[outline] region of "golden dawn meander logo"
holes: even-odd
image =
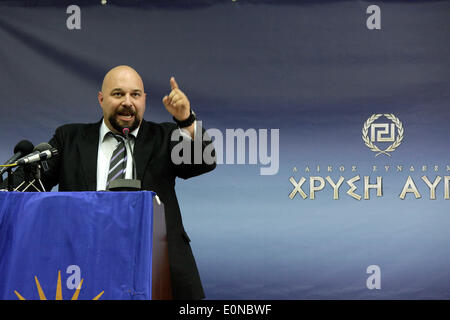
[[[362,138],[366,146],[372,151],[377,153],[375,156],[382,154],[390,156],[389,152],[393,152],[401,143],[403,139],[404,135],[403,125],[399,119],[393,114],[374,114],[366,120],[363,126],[362,133]],[[392,142],[387,149],[381,150],[374,142],[384,143],[387,142]],[[383,116],[392,122],[390,123],[373,123],[377,120]],[[370,130],[370,140],[369,137],[369,128]],[[397,136],[396,134],[396,130],[397,128]]]

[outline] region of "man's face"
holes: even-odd
[[[99,102],[102,108],[105,122],[109,129],[117,133],[122,133],[123,128],[128,127],[132,131],[136,129],[141,123],[145,109],[146,94],[144,92],[143,83],[141,78],[132,68],[121,66],[113,69],[106,75],[103,83],[102,90],[98,95]]]

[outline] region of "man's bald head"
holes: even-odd
[[[138,73],[132,68],[128,66],[122,65],[113,68],[107,72],[104,78],[101,91],[98,94],[98,100],[102,108],[105,122],[109,129],[117,133],[121,133],[123,128],[127,127],[132,131],[138,127],[142,120],[145,109],[145,101],[146,96],[142,79]]]
[[[110,89],[112,85],[114,85],[117,81],[122,80],[136,82],[144,93],[144,87],[142,79],[135,69],[129,66],[124,65],[120,65],[113,68],[108,71],[103,79],[102,88],[101,92],[105,93],[105,90]]]

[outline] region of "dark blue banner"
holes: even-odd
[[[55,300],[86,299],[151,299],[152,218],[152,192],[133,192],[113,193],[109,192],[63,193],[4,193],[0,194],[0,263],[0,299]]]

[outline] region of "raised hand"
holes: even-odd
[[[186,95],[180,90],[178,85],[174,77],[171,77],[170,80],[171,91],[169,95],[164,96],[162,100],[163,104],[170,114],[178,120],[181,121],[185,120],[189,117],[190,113],[190,103]]]

